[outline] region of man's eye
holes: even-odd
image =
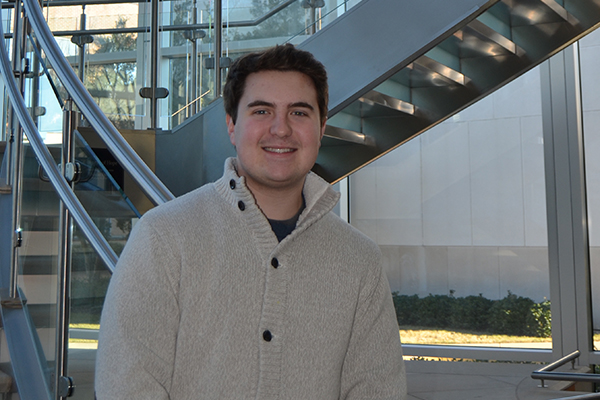
[[[300,111],[295,111],[294,110],[293,115],[300,116],[306,116],[307,114],[306,112]]]
[[[263,115],[267,113],[267,111],[265,110],[255,110],[254,113],[255,114]]]

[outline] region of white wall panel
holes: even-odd
[[[516,118],[485,121],[474,121],[469,124],[470,132],[471,184],[472,189],[473,245],[480,246],[515,246],[524,245],[523,195],[520,124],[520,120]]]
[[[422,226],[421,221],[422,215],[421,202],[421,161],[420,140],[416,139],[406,143],[398,149],[382,159],[375,168],[376,174],[376,189],[375,196],[371,196],[371,202],[375,207],[378,228],[377,233],[377,242],[382,245],[393,244],[417,245],[422,243]]]
[[[468,125],[464,123],[443,123],[421,136],[423,160],[422,184],[423,200],[423,244],[432,246],[441,245],[471,245],[472,241],[471,233],[470,164]]]
[[[494,119],[529,116],[534,115],[541,115],[541,85],[539,69],[536,68],[510,83],[493,93],[492,97],[494,106]]]
[[[521,128],[522,150],[523,180],[523,196],[525,240],[525,246],[547,246],[548,239],[547,230],[547,220],[544,161],[542,122],[541,116],[532,116],[520,118]]]

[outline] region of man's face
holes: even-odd
[[[244,93],[239,102],[237,120],[235,125],[231,117],[227,114],[227,124],[231,143],[237,148],[238,174],[245,177],[248,187],[252,190],[297,188],[302,186],[306,175],[315,163],[325,127],[325,121],[320,121],[316,91],[312,80],[307,76],[299,72],[263,71],[249,75],[246,80]]]

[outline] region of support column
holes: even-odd
[[[576,350],[580,350],[582,354],[578,363],[584,365],[589,364],[589,353],[592,349],[589,254],[582,122],[578,46],[577,42],[542,65],[542,100],[548,224],[548,237],[553,345],[554,357],[559,358]]]

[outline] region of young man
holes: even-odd
[[[287,45],[241,57],[230,69],[224,91],[229,136],[238,156],[226,161],[224,176],[215,183],[209,184],[147,213],[137,224],[120,259],[107,294],[102,319],[96,371],[97,399],[320,399],[405,399],[406,385],[398,331],[388,283],[381,267],[378,246],[330,212],[340,196],[323,180],[309,171],[315,162],[325,127],[327,111],[326,69],[308,53]]]

